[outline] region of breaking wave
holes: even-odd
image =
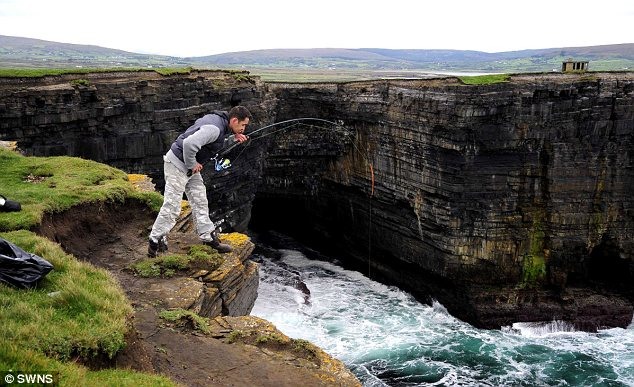
[[[597,333],[577,332],[567,323],[558,321],[543,323],[518,323],[500,330],[480,330],[451,316],[443,306],[436,302],[430,306],[419,303],[411,295],[396,288],[375,282],[357,272],[347,270],[327,262],[310,260],[296,250],[280,250],[281,259],[261,259],[259,296],[251,314],[270,320],[283,332],[291,337],[309,340],[346,364],[366,386],[634,386],[634,327],[602,330]]]

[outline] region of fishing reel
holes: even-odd
[[[218,155],[217,155],[210,159],[210,161],[214,161],[214,167],[215,171],[220,172],[220,171],[228,169],[232,165],[229,159],[227,158],[218,158]],[[187,176],[190,177],[192,176],[192,172],[193,171],[189,170],[187,172]]]
[[[227,158],[220,158],[218,159],[216,155],[215,157],[210,160],[213,160],[215,165],[215,170],[218,172],[227,169],[231,167],[231,163],[229,159]]]

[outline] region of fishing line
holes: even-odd
[[[234,159],[234,161],[238,159],[247,148],[251,145],[251,141],[267,137],[278,133],[282,131],[297,127],[317,128],[322,129],[322,127],[311,125],[304,124],[300,122],[294,123],[290,125],[276,130],[268,133],[257,135],[259,136],[253,137],[249,136],[249,138],[246,142],[242,143],[244,145]],[[224,154],[228,153],[232,148],[222,153]],[[236,146],[240,144],[240,143],[236,144],[232,144],[232,146]],[[255,132],[251,132],[250,134]]]
[[[335,122],[318,118],[304,117],[302,118],[298,118],[282,121],[268,125],[264,126],[260,128],[245,134],[249,136],[251,140],[253,140],[270,135],[274,133],[267,134],[265,135],[263,134],[253,137],[257,134],[269,128],[290,123],[299,124],[303,124],[304,121],[309,121],[320,122],[330,124],[341,128],[345,128],[344,126]],[[229,152],[236,147],[242,143],[236,142],[225,148],[219,151],[218,154],[225,154]],[[276,132],[289,129],[295,125],[290,125],[280,129]],[[305,124],[303,125],[310,126]]]
[[[227,154],[240,145],[243,145],[239,153],[235,156],[234,161],[240,158],[244,151],[250,146],[252,141],[271,136],[283,131],[298,127],[305,128],[309,128],[326,129],[322,126],[308,124],[305,122],[313,122],[331,125],[330,130],[333,127],[346,129],[345,126],[336,122],[319,118],[303,117],[282,121],[268,125],[262,127],[246,134],[248,137],[248,141],[241,143],[236,141],[229,146],[221,150],[212,158],[216,163],[228,161],[229,160],[219,157]],[[373,165],[369,156],[369,151],[366,149],[364,153],[358,146],[354,140],[352,144],[357,153],[361,155],[369,167],[370,177],[370,188],[368,194],[369,209],[368,216],[368,277],[371,278],[372,231],[372,199],[374,195],[375,185],[375,177]],[[277,126],[281,126],[280,128],[267,132],[264,131]],[[228,166],[232,165],[228,162]]]

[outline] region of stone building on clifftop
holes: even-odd
[[[573,59],[569,58],[569,59],[563,62],[562,63],[562,72],[584,72],[588,70],[588,66],[589,62],[587,61],[574,61]]]

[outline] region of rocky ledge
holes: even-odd
[[[234,247],[233,253],[223,254],[219,264],[197,264],[166,275],[158,269],[155,276],[143,276],[133,269],[136,263],[147,261],[147,230],[155,215],[143,204],[132,201],[123,205],[107,204],[80,206],[63,213],[48,215],[36,232],[60,243],[64,249],[77,257],[109,270],[122,286],[135,309],[126,348],[111,362],[106,362],[106,367],[120,367],[165,374],[177,382],[186,385],[253,385],[270,386],[325,385],[359,386],[359,382],[340,362],[308,342],[288,338],[268,322],[248,315],[256,299],[259,280],[258,264],[248,259],[255,246],[246,235],[237,233],[223,234],[220,239]],[[187,254],[198,242],[184,211],[181,221],[169,236],[169,255]],[[101,368],[104,364],[92,365]]]

